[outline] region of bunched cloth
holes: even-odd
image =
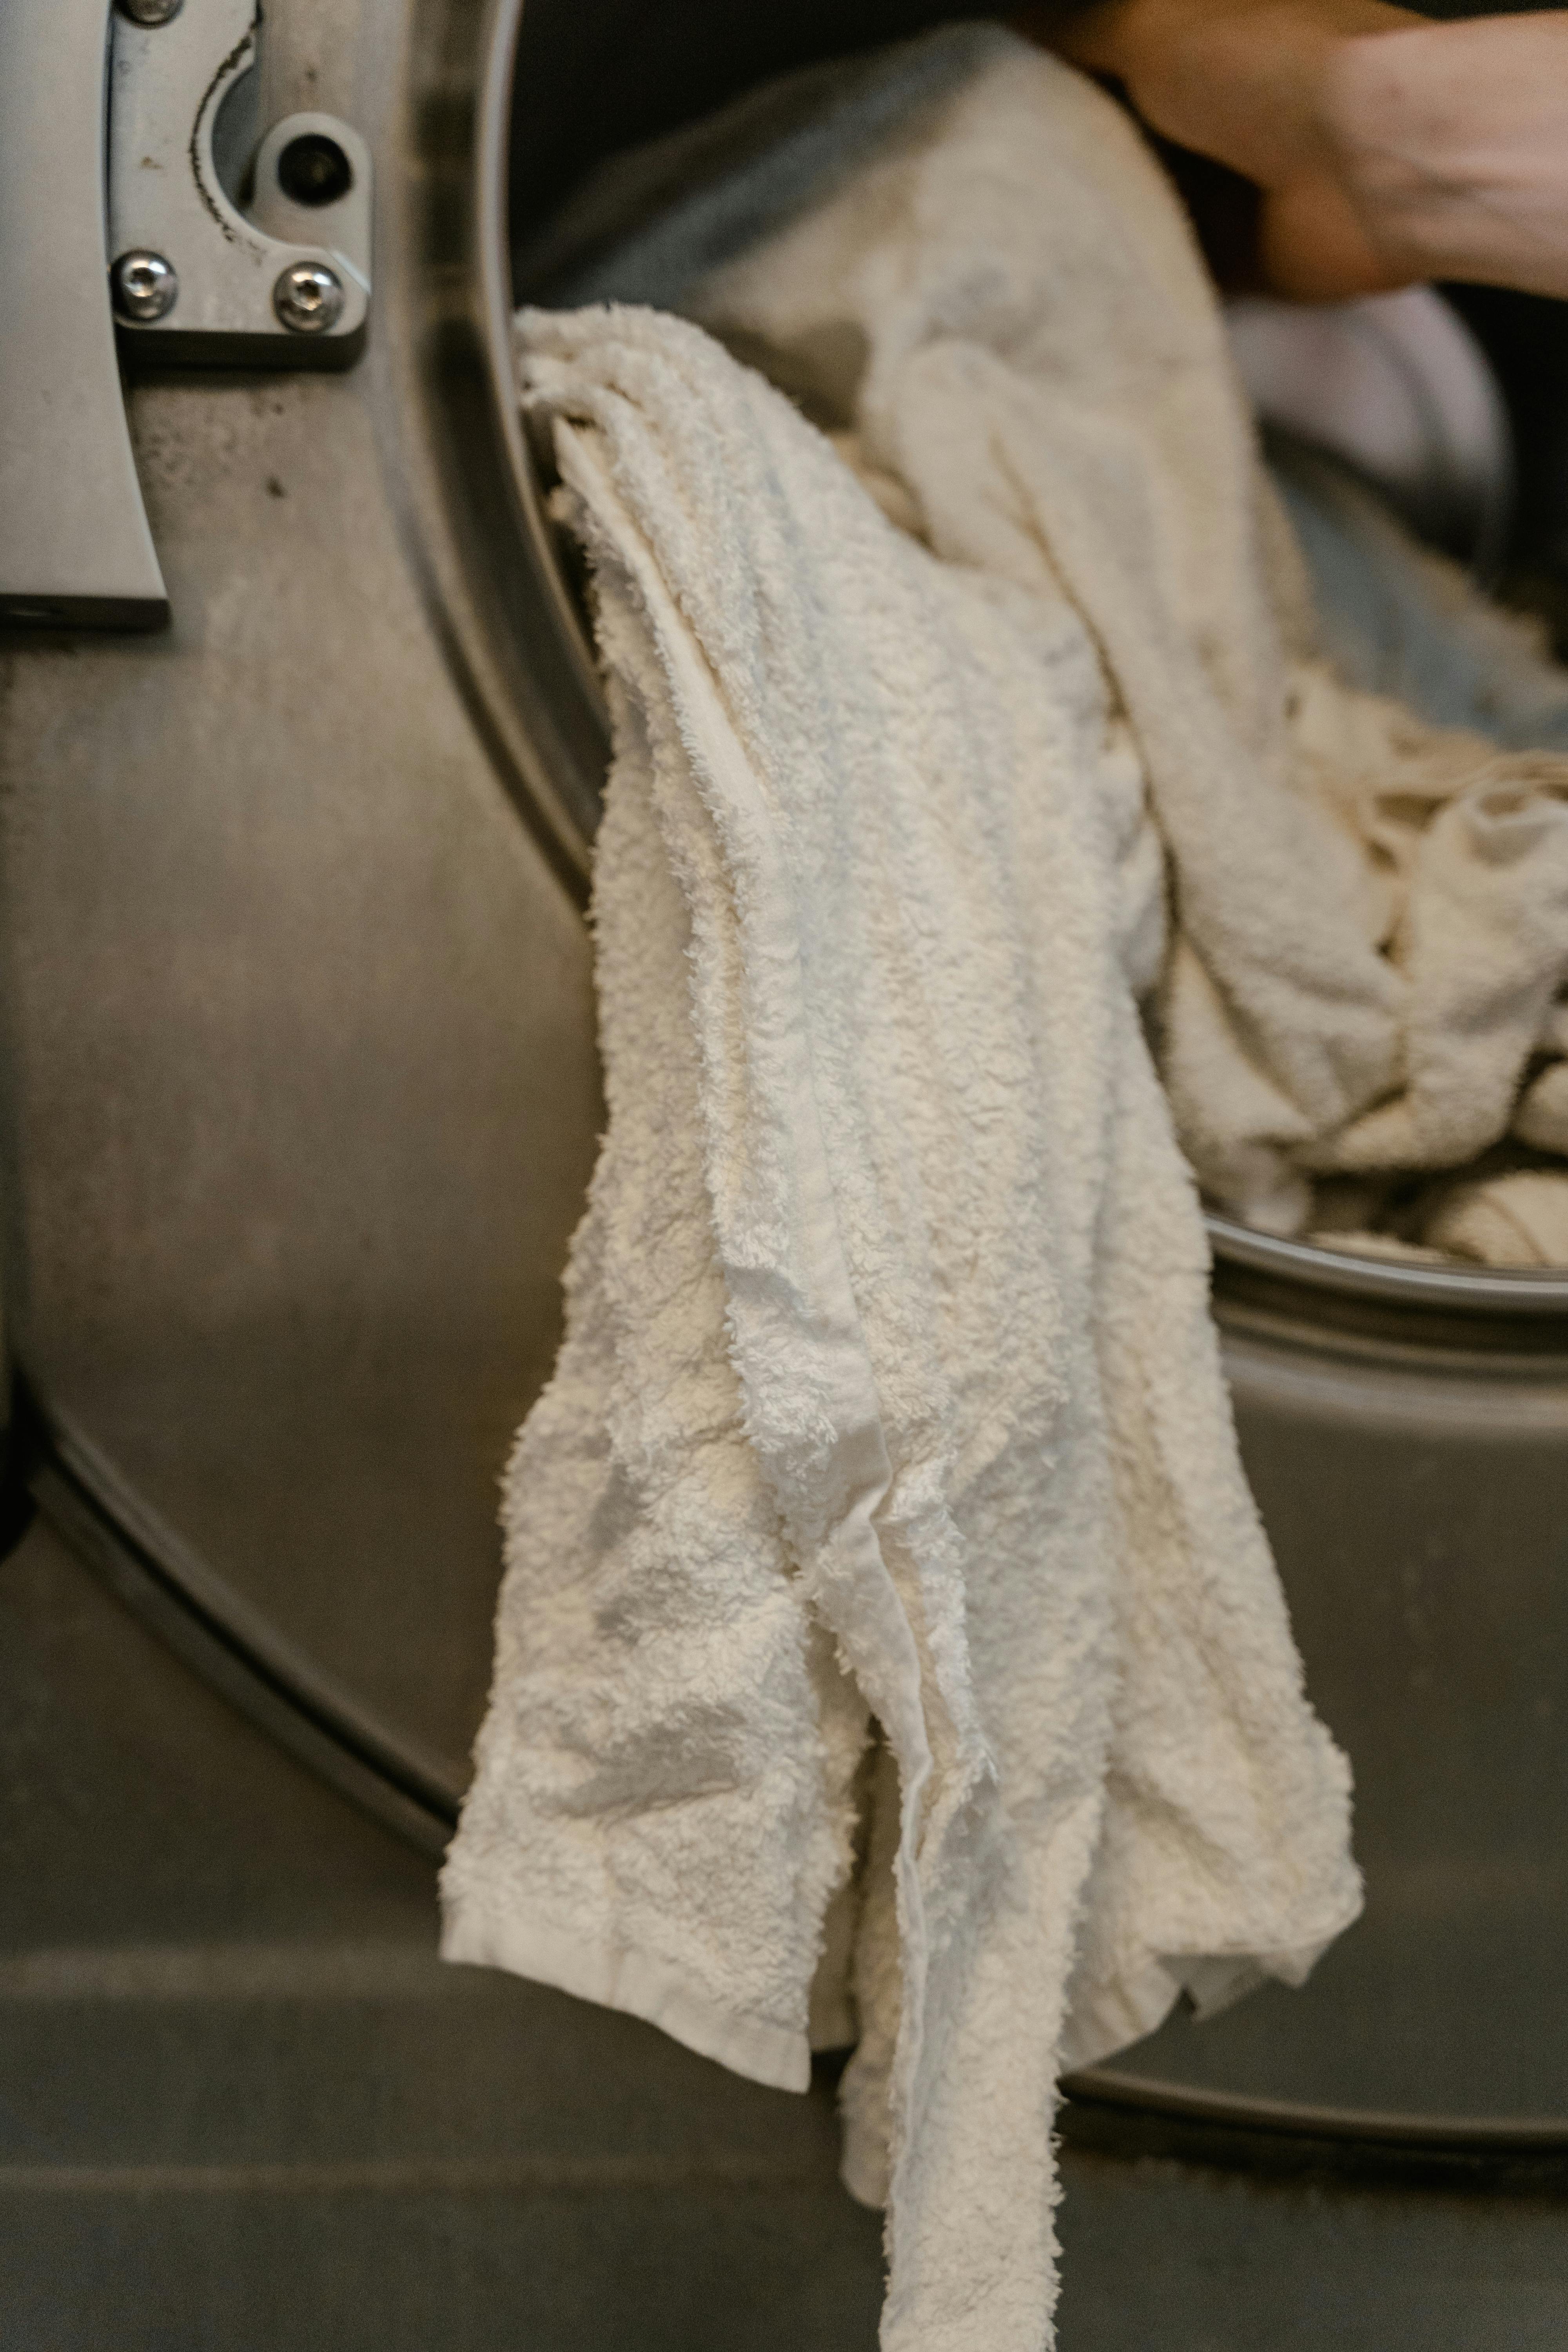
[[[1240,1468],[1210,1315],[1201,1213],[1139,1010],[1152,989],[1200,988],[1206,1034],[1230,1038],[1244,1014],[1167,920],[1161,777],[1205,840],[1235,827],[1249,780],[1283,743],[1284,656],[1262,592],[1226,642],[1234,574],[1262,579],[1268,520],[1200,268],[1159,174],[1115,107],[1068,70],[992,31],[942,34],[809,93],[810,166],[747,213],[745,251],[726,258],[710,218],[685,240],[702,264],[654,293],[690,317],[605,301],[520,320],[521,397],[559,471],[558,513],[588,548],[615,746],[593,889],[608,1128],[568,1272],[564,1347],[509,1465],[494,1689],[444,1888],[447,1958],[500,1965],[639,2014],[739,2072],[789,2090],[806,2084],[813,2006],[858,2042],[845,2078],[846,2179],[888,2210],[888,2352],[1037,2352],[1051,2340],[1056,2077],[1153,2027],[1184,1986],[1209,2006],[1267,1972],[1294,1983],[1358,1910],[1346,1766],[1307,1706],[1276,1575]],[[1344,1039],[1299,1044],[1303,1087],[1383,1084],[1394,989],[1370,948],[1341,975]],[[1170,522],[1147,488],[1185,436],[1224,479]],[[1308,812],[1268,870],[1280,886],[1338,851]],[[1119,636],[1079,570],[1100,543],[1129,611]],[[1260,983],[1245,1018],[1292,1034],[1286,1002]],[[1141,635],[1187,683],[1163,710]]]
[[[1311,1229],[1322,1183],[1465,1169],[1479,1156],[1568,1154],[1568,767],[1562,724],[1568,675],[1528,655],[1517,627],[1411,550],[1392,523],[1356,526],[1357,560],[1329,565],[1331,590],[1374,604],[1376,631],[1440,637],[1423,661],[1365,660],[1352,614],[1330,612],[1321,635],[1296,542],[1260,461],[1215,298],[1173,193],[1127,119],[1088,83],[995,29],[957,30],[763,90],[714,121],[611,168],[559,226],[537,265],[556,299],[634,299],[684,312],[783,386],[825,427],[885,506],[940,556],[1039,593],[1065,593],[1093,635],[1137,747],[1170,873],[1172,930],[1149,1013],[1181,1143],[1209,1197],[1248,1222],[1287,1234]],[[1286,482],[1314,554],[1350,491],[1303,501]]]

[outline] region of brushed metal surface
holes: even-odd
[[[1280,2102],[1318,2111],[1323,2128],[1386,2137],[1568,2142],[1568,2048],[1560,1956],[1568,1930],[1568,1336],[1559,1325],[1556,1354],[1504,1353],[1427,1341],[1419,1316],[1362,1333],[1326,1330],[1303,1293],[1294,1319],[1227,1300],[1222,1275],[1218,1308],[1245,1462],[1278,1559],[1313,1701],[1350,1756],[1356,1779],[1354,1841],[1366,1882],[1366,1909],[1300,1992],[1269,1986],[1201,2027],[1184,2016],[1114,2062],[1115,2074],[1227,2102]]]
[[[882,2286],[881,2222],[842,2192],[830,2078],[802,2099],[742,2081],[637,2021],[494,1972],[437,1964],[432,1865],[300,1770],[131,1622],[46,1528],[0,1565],[0,2334],[9,2352],[873,2352]],[[1065,2118],[1061,2352],[1558,2352],[1568,2287],[1568,2226],[1532,2168],[1526,2194],[1434,2194],[1381,2181],[1328,2185],[1284,2146],[1261,2179],[1172,2160],[1119,2162],[1084,2143],[1089,2114]]]
[[[71,1435],[274,1660],[301,1659],[368,1732],[455,1795],[489,1674],[496,1482],[514,1428],[550,1367],[559,1327],[558,1277],[590,1169],[599,1113],[581,864],[526,698],[495,683],[516,609],[494,625],[456,482],[485,513],[484,450],[464,407],[462,290],[468,229],[448,201],[469,152],[458,96],[479,49],[471,12],[336,3],[312,7],[300,94],[364,127],[384,171],[378,294],[387,329],[353,375],[147,382],[132,394],[132,434],[176,618],[157,643],[14,646],[5,658],[0,1013],[5,1056],[6,1275],[18,1359],[48,1421]]]
[[[167,617],[164,588],[144,513],[124,418],[109,294],[105,242],[104,90],[109,0],[7,0],[0,12],[0,622],[151,628]]]

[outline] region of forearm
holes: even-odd
[[[1467,277],[1568,296],[1568,13],[1434,24],[1382,0],[1098,0],[1041,35],[1079,63],[1117,77],[1154,130],[1247,175],[1263,190],[1262,259],[1271,279],[1290,293],[1335,296],[1430,276]]]
[[[1335,47],[1325,78],[1325,116],[1348,197],[1373,246],[1393,273],[1409,277],[1442,276],[1508,284],[1543,293],[1568,296],[1568,13],[1429,25],[1348,39]]]

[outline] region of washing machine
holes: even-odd
[[[489,1675],[499,1473],[559,1339],[559,1279],[601,1129],[584,898],[607,738],[590,654],[510,398],[508,320],[536,231],[595,164],[786,68],[868,47],[955,12],[859,0],[743,12],[702,0],[0,1],[0,1223],[9,1388],[0,1580],[0,2340],[10,2352],[869,2352],[881,2294],[880,2224],[838,2187],[831,2059],[804,2099],[742,2083],[640,2023],[522,1981],[436,1962],[435,1867],[459,1803]],[[1314,1701],[1352,1760],[1367,1912],[1298,1994],[1272,1987],[1202,2027],[1185,2018],[1071,2084],[1063,2113],[1063,2350],[1520,2352],[1568,2336],[1568,1278],[1362,1260],[1213,1222],[1215,1298],[1247,1467],[1276,1549]],[[1516,427],[1515,566],[1551,589],[1568,578],[1568,348],[1560,305],[1468,295]]]

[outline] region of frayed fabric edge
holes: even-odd
[[[500,1918],[469,1898],[447,1899],[439,1949],[443,1961],[499,1968],[595,2003],[637,2016],[698,2053],[768,2087],[801,2094],[811,2085],[811,2063],[807,2035],[758,2019],[731,2014],[696,1996],[666,1964],[640,1952],[570,1935],[514,1916]]]
[[[1226,1955],[1159,1956],[1111,1984],[1079,1991],[1062,2039],[1058,2072],[1064,2075],[1100,2063],[1159,2029],[1184,1991],[1190,1997],[1199,2020],[1211,2018],[1271,1978],[1298,1989],[1342,1929],[1339,1926],[1320,1939],[1288,1951]]]

